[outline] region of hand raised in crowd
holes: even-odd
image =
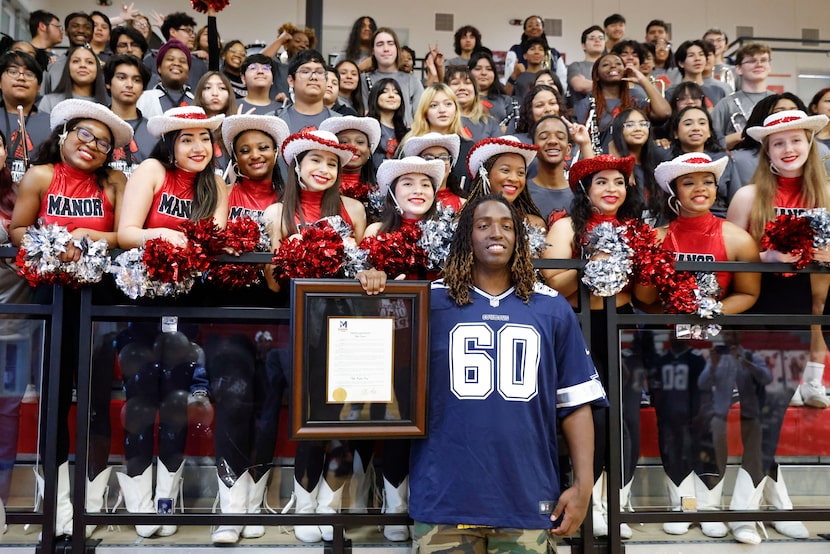
[[[134,3],[130,3],[129,5],[123,3],[121,11],[118,17],[120,17],[122,22],[131,21],[136,16],[140,14],[140,10],[134,9]]]
[[[154,10],[151,10],[148,15],[148,18],[152,26],[160,28],[163,24],[166,16]]]

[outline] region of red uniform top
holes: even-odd
[[[41,225],[56,224],[67,227],[69,231],[79,228],[84,228],[104,232],[112,232],[114,228],[114,209],[104,191],[98,184],[96,174],[82,171],[62,163],[56,163],[54,167],[53,177],[46,194],[41,204],[38,216]]]
[[[777,176],[778,185],[774,201],[775,215],[789,214],[798,215],[805,211],[804,202],[801,197],[803,178],[802,176],[790,178],[789,177]]]
[[[194,196],[194,185],[198,174],[178,169],[166,172],[164,181],[158,192],[154,195],[150,209],[144,224],[144,228],[159,228],[178,229],[179,226],[190,218],[192,200]]]
[[[435,196],[436,198],[436,203],[440,203],[453,209],[456,213],[460,212],[463,205],[461,197],[460,197],[446,188],[442,188],[437,191]]]
[[[245,217],[260,218],[266,208],[277,201],[277,193],[274,189],[272,180],[254,181],[244,178],[231,188],[228,199],[229,209],[229,220]]]
[[[724,220],[710,213],[697,217],[679,217],[670,223],[663,245],[664,249],[674,252],[676,259],[682,261],[705,261],[714,262],[729,261],[723,236],[723,228]],[[717,279],[721,289],[720,296],[725,295],[731,282],[732,274],[728,272],[717,272]]]
[[[313,223],[322,217],[321,210],[322,198],[326,191],[316,191],[300,190],[300,209],[302,213],[295,213],[295,223],[298,225],[307,225]],[[346,223],[353,227],[353,223],[348,212],[343,205],[341,199],[341,206],[340,215]]]

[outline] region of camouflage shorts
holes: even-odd
[[[546,529],[491,528],[485,527],[460,528],[458,526],[414,522],[413,554],[523,554],[527,553],[552,554],[556,552],[555,544],[550,540]]]

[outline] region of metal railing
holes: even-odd
[[[290,319],[290,309],[282,307],[188,307],[169,305],[138,306],[133,304],[97,305],[93,303],[91,288],[81,290],[80,328],[79,335],[77,437],[73,486],[75,511],[71,549],[77,553],[94,547],[94,541],[88,545],[83,533],[86,525],[124,524],[221,525],[262,525],[267,526],[321,524],[335,525],[333,552],[346,552],[349,548],[344,533],[345,527],[381,524],[404,524],[410,521],[407,514],[322,514],[306,515],[284,514],[230,514],[198,513],[165,515],[122,513],[84,513],[89,436],[91,353],[93,323],[97,321],[133,321],[173,315],[196,321],[270,322]],[[55,286],[52,304],[47,305],[15,304],[0,304],[0,314],[14,314],[46,321],[45,394],[41,400],[46,436],[56,437],[58,426],[57,396],[60,361],[63,290]],[[754,521],[763,518],[765,513],[756,511],[682,512],[663,510],[640,510],[636,512],[622,512],[618,508],[609,510],[609,536],[607,541],[595,539],[592,534],[590,510],[580,538],[571,542],[583,552],[607,551],[613,553],[623,552],[624,547],[619,534],[619,523],[642,523],[722,521]],[[7,511],[7,521],[12,524],[25,523],[42,524],[43,531],[40,553],[54,552],[56,548],[54,530],[57,472],[55,442],[46,440],[42,452],[46,486],[43,508],[40,513]],[[639,326],[702,322],[699,318],[689,315],[618,314],[612,302],[606,301],[608,357],[606,368],[616,368],[619,362],[619,330]],[[789,264],[772,264],[677,262],[677,269],[687,271],[775,272],[795,273]],[[609,431],[608,506],[618,506],[622,464],[622,435]],[[830,521],[830,509],[796,509],[775,512],[775,520]],[[717,319],[720,324],[746,327],[771,326],[770,315],[749,314],[724,316]],[[776,314],[774,325],[783,328],[813,324],[830,325],[830,316],[784,315]],[[581,285],[579,317],[586,341],[590,341],[590,292]],[[536,260],[534,264],[539,269],[579,269],[585,264],[579,260]],[[271,254],[246,254],[239,257],[224,256],[221,261],[240,263],[268,263]],[[608,395],[610,399],[621,398],[621,377],[619,371],[608,371]],[[621,407],[611,405],[609,430],[621,429]],[[0,248],[0,257],[14,257],[16,249]],[[829,272],[825,269],[810,268],[797,273]]]

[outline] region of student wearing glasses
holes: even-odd
[[[15,246],[19,246],[30,226],[56,224],[67,228],[74,238],[88,237],[93,240],[105,240],[110,248],[118,247],[116,228],[119,221],[126,178],[122,172],[108,168],[113,148],[127,145],[132,137],[132,128],[104,105],[77,99],[68,99],[55,106],[50,117],[51,134],[41,146],[38,154],[21,182],[11,221],[9,234]],[[55,530],[58,536],[72,534],[73,506],[70,496],[68,459],[70,444],[68,423],[75,369],[77,365],[78,325],[70,320],[63,327],[58,403],[60,425],[56,439],[58,472]],[[106,458],[96,460],[93,455],[89,461],[86,509],[91,512],[101,511],[109,473]],[[80,298],[79,293],[68,290],[64,297],[64,313],[78,314]],[[61,259],[64,262],[78,261],[81,252],[71,241]],[[35,295],[37,301],[48,303],[52,287],[38,287]],[[92,416],[90,420],[90,433],[95,435],[101,421]],[[87,528],[88,537],[95,527]]]
[[[274,100],[270,93],[274,80],[273,59],[263,54],[254,54],[247,57],[242,64],[240,70],[241,81],[247,90],[247,95],[238,102],[244,114],[250,113],[258,115],[274,115],[282,106]]]
[[[288,67],[288,83],[294,90],[294,96],[292,104],[282,109],[277,115],[287,123],[291,132],[295,133],[305,129],[317,129],[322,121],[330,117],[341,117],[338,113],[331,109],[325,107],[323,98],[325,93],[327,74],[325,61],[321,53],[313,49],[301,50],[291,60]]]
[[[8,141],[8,156],[6,162],[12,173],[12,181],[19,182],[26,169],[24,160],[27,150],[29,157],[34,157],[36,148],[50,134],[49,115],[39,112],[35,103],[43,76],[43,72],[34,57],[24,53],[12,51],[0,56],[0,93],[2,93],[2,102],[0,106],[0,126]],[[17,106],[22,106],[27,134],[25,145],[19,126]]]
[[[771,51],[768,45],[760,43],[749,43],[740,48],[735,54],[736,72],[741,78],[741,88],[717,103],[711,113],[715,132],[723,145],[730,150],[742,139],[742,132],[755,105],[758,101],[773,93],[767,89],[767,81],[771,68]]]

